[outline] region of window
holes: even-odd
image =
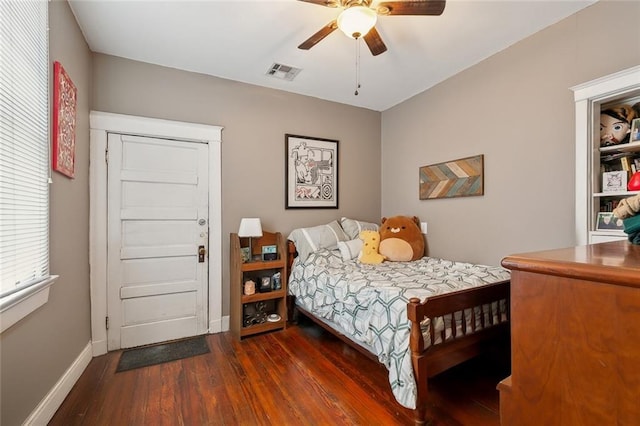
[[[49,275],[48,226],[49,222],[49,97],[48,18],[48,5],[46,0],[28,1],[0,1],[0,307],[2,331],[42,304],[43,290],[47,291],[54,278]],[[17,314],[15,309],[28,300],[30,307],[25,314],[24,305]]]

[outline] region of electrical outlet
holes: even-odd
[[[427,233],[427,222],[421,222],[420,226],[421,230],[421,233],[426,235]]]

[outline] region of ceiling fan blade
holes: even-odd
[[[380,36],[375,27],[372,27],[369,31],[364,37],[364,39],[372,54],[376,56],[388,50],[385,44],[382,40]]]
[[[314,46],[339,27],[337,27],[337,20],[333,20],[328,24],[305,41],[297,47],[300,49],[307,50]]]
[[[335,8],[340,7],[342,3],[338,0],[297,0],[300,1],[315,4],[328,7]]]
[[[383,15],[440,15],[443,13],[445,6],[445,0],[425,0],[421,1],[391,1],[379,3],[377,10],[378,14]]]

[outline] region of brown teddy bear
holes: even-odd
[[[387,218],[383,216],[380,229],[380,240],[379,253],[384,256],[388,261],[410,261],[417,260],[424,256],[424,239],[420,229],[420,220],[416,217],[398,216]]]

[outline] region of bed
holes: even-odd
[[[293,319],[301,313],[364,354],[382,363],[388,370],[391,390],[398,404],[414,410],[415,424],[425,424],[429,378],[479,354],[501,341],[509,341],[509,271],[503,268],[440,259],[426,256],[414,262],[384,262],[379,265],[364,265],[357,260],[357,236],[360,230],[375,228],[376,224],[343,218],[325,225],[294,230],[289,236],[288,248],[289,280],[288,286],[290,309]]]

